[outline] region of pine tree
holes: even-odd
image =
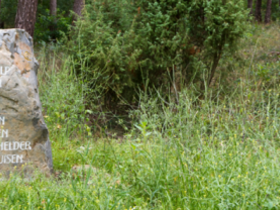
[[[4,23],[3,20],[2,22],[0,18],[0,28],[4,28]],[[0,15],[1,13],[1,0],[0,1]]]
[[[56,16],[57,8],[57,0],[50,0],[50,15],[55,16]]]
[[[271,10],[272,0],[267,0],[267,5],[265,17],[265,22],[266,24],[270,23],[271,15]]]
[[[36,20],[36,16],[37,10],[38,0],[18,0],[18,4],[16,16],[15,21],[15,27],[18,28],[24,29],[33,37],[34,32],[34,28]]]
[[[261,12],[262,0],[256,0],[256,9],[255,18],[258,22],[262,22],[262,16]]]
[[[252,11],[253,7],[252,9],[253,4],[253,0],[248,0],[248,9],[250,9],[250,15],[254,14],[253,13],[253,9]]]
[[[52,31],[55,31],[56,29],[56,22],[57,24],[56,20],[57,6],[57,0],[50,0],[50,14],[53,18],[53,21],[49,28],[51,32]],[[53,39],[56,37],[52,37]]]
[[[79,16],[83,15],[82,14],[82,10],[85,4],[84,0],[74,0],[73,11]],[[77,18],[77,17],[75,15],[74,20],[75,22]]]

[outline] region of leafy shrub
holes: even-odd
[[[2,0],[1,2],[1,6],[0,11],[1,9],[0,17],[1,23],[4,23],[5,27],[5,28],[14,27],[16,13],[17,7],[17,2],[19,1],[13,0]]]
[[[62,35],[68,32],[69,25],[70,25],[72,20],[71,16],[67,16],[64,12],[62,12],[58,9],[56,17],[48,15],[50,14],[49,9],[42,10],[44,8],[40,8],[41,12],[39,13],[36,21],[35,28],[34,37],[35,41],[40,41],[48,42],[51,40],[59,39],[62,38]]]
[[[89,87],[94,88],[102,86],[102,90],[105,94],[105,103],[108,98],[111,105],[122,99],[132,103],[136,95],[135,89],[163,85],[167,88],[170,80],[168,76],[170,71],[181,71],[185,82],[207,80],[206,84],[210,83],[223,51],[228,51],[234,49],[236,41],[241,37],[245,29],[245,24],[248,12],[244,9],[243,1],[237,0],[218,0],[180,1],[170,0],[166,1],[146,0],[131,1],[125,0],[116,1],[110,0],[103,1],[97,0],[91,0],[86,6],[83,17],[76,24],[76,28],[71,35],[72,41],[68,47],[76,60],[82,60],[86,62],[87,68],[76,67],[78,73],[83,75]]]

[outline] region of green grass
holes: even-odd
[[[221,80],[220,87],[211,86],[208,90],[204,100],[200,100],[196,94],[195,86],[184,90],[178,93],[178,103],[167,102],[165,97],[158,92],[157,96],[149,97],[143,93],[138,110],[131,111],[130,116],[133,121],[133,127],[129,128],[122,139],[106,138],[106,127],[102,128],[99,136],[91,135],[87,121],[86,108],[83,104],[84,97],[81,91],[83,82],[72,74],[71,58],[58,53],[50,58],[41,50],[38,54],[41,65],[40,78],[42,103],[45,109],[46,121],[50,130],[54,160],[55,176],[48,178],[40,175],[28,182],[12,176],[9,181],[0,183],[0,209],[178,209],[280,209],[280,117],[278,71],[280,67],[279,58],[269,52],[279,50],[279,25],[275,24],[267,28],[252,26],[252,34],[243,40],[242,47],[238,54],[223,58],[216,77]],[[82,170],[72,170],[73,166],[84,166]],[[223,77],[226,72],[228,81]]]

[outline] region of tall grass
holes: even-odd
[[[78,114],[84,113],[76,107],[83,106],[80,79],[71,74],[71,58],[62,54],[53,56],[51,60],[54,65],[46,64],[41,73],[41,97],[50,131],[54,156],[55,176],[48,178],[39,175],[29,183],[13,175],[9,181],[0,183],[0,209],[7,209],[280,209],[280,169],[279,160],[280,156],[279,133],[280,124],[279,87],[275,69],[279,69],[280,64],[267,52],[280,41],[269,39],[280,26],[275,25],[266,30],[257,26],[256,33],[248,36],[252,42],[248,43],[248,38],[244,38],[245,48],[240,50],[240,57],[248,57],[238,62],[236,57],[229,57],[220,68],[218,74],[219,78],[226,68],[233,68],[232,72],[228,72],[231,81],[222,84],[220,89],[208,88],[204,101],[198,98],[194,86],[178,92],[177,101],[173,102],[162,96],[160,91],[155,91],[151,94],[144,93],[140,96],[139,109],[130,112],[133,125],[121,140],[110,138],[85,137],[83,132],[70,136],[64,128],[68,126],[73,131],[76,125],[86,124],[83,120],[77,121],[61,117],[63,113]],[[270,75],[268,79],[258,72],[266,70],[265,76]],[[59,66],[58,70],[51,72],[52,66]],[[226,84],[232,89],[229,93],[228,88],[222,86]],[[42,64],[46,55],[40,58]],[[147,95],[157,95],[152,98]],[[69,109],[62,108],[67,105]]]

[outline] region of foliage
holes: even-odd
[[[133,128],[128,130],[122,139],[102,138],[98,139],[80,131],[76,126],[86,123],[79,118],[87,118],[83,114],[86,107],[78,108],[84,105],[82,91],[83,79],[72,74],[75,64],[70,56],[59,51],[51,45],[37,52],[41,67],[39,72],[41,101],[43,105],[52,143],[55,175],[49,179],[39,175],[27,182],[12,174],[9,181],[0,182],[0,208],[5,209],[120,209],[256,209],[279,209],[280,203],[279,159],[280,141],[279,130],[280,124],[279,83],[273,76],[278,57],[265,56],[269,50],[276,50],[280,41],[277,24],[265,29],[259,25],[250,27],[251,33],[241,40],[241,47],[237,52],[244,60],[237,60],[234,55],[228,54],[227,61],[222,58],[221,66],[217,69],[218,75],[227,68],[231,68],[224,82],[225,86],[216,93],[209,89],[204,100],[197,98],[195,86],[177,93],[177,100],[166,100],[157,89],[157,96],[152,97],[148,90],[140,93],[138,109],[130,112],[130,116],[133,121]],[[270,79],[262,76],[263,69],[271,70]],[[66,128],[72,131],[77,131],[77,136],[70,138]],[[80,166],[80,170],[75,171],[73,166]],[[227,87],[231,87],[229,91],[224,93]],[[104,133],[111,132],[106,127]],[[50,53],[48,49],[56,53]]]
[[[131,117],[134,117],[134,129],[127,132],[122,141],[106,138],[96,141],[91,137],[82,140],[80,135],[75,139],[70,139],[62,129],[55,132],[53,121],[47,121],[48,125],[51,129],[50,136],[52,143],[56,176],[48,179],[40,175],[28,182],[12,174],[9,182],[0,182],[0,207],[14,209],[112,209],[236,209],[278,209],[280,204],[279,158],[280,141],[279,130],[280,124],[278,107],[280,106],[278,96],[279,90],[278,86],[271,90],[268,98],[269,104],[261,96],[264,91],[255,91],[256,85],[253,81],[250,86],[244,81],[236,84],[236,90],[226,96],[222,97],[215,95],[215,100],[210,98],[200,101],[193,90],[185,90],[179,93],[178,103],[168,103],[160,96],[151,98],[145,93],[141,94],[139,109],[131,112]],[[56,91],[61,88],[66,91],[65,86],[57,86],[51,85],[48,90]],[[52,75],[60,83],[66,75],[64,71],[61,76]],[[58,97],[56,103],[64,104],[66,97]],[[72,169],[72,165],[84,167],[77,171]],[[259,101],[263,104],[256,112],[256,105]],[[49,99],[43,96],[43,104]],[[45,107],[53,111],[53,107]]]
[[[1,0],[1,7],[0,20],[5,23],[5,27],[8,28],[13,28],[15,23],[16,12],[17,8],[17,0]]]
[[[28,182],[15,175],[11,174],[9,181],[1,181],[0,186],[0,209],[171,209],[280,209],[279,177],[280,141],[279,130],[280,126],[279,81],[278,77],[280,36],[278,23],[268,27],[253,25],[247,27],[251,30],[243,38],[235,55],[227,51],[217,71],[218,76],[226,72],[226,76],[215,93],[210,87],[206,92],[204,100],[200,100],[197,96],[195,84],[186,89],[166,96],[158,89],[147,89],[140,91],[138,109],[130,111],[133,128],[126,128],[127,132],[121,139],[103,138],[97,139],[91,135],[87,122],[88,113],[95,110],[87,110],[88,98],[85,94],[94,94],[94,101],[100,101],[98,93],[110,78],[102,78],[106,74],[89,66],[90,53],[78,38],[74,44],[77,49],[77,57],[68,55],[52,45],[45,46],[36,53],[41,66],[39,73],[40,92],[46,123],[50,129],[55,173],[50,179],[39,174]],[[123,51],[110,47],[110,43],[119,40],[126,40],[113,36],[115,32],[109,24],[104,31],[104,25],[97,21],[96,31],[78,35],[97,36],[86,44],[95,43],[101,57],[105,61],[104,45],[109,48],[111,58],[118,51],[120,55]],[[206,39],[202,48],[220,40],[211,38]],[[208,52],[202,51],[203,56],[212,55],[215,49],[210,48]],[[77,76],[74,72],[78,65],[81,74]],[[207,66],[206,60],[200,60],[201,65]],[[125,25],[130,19],[124,20],[118,23]],[[104,135],[112,131],[104,127]],[[88,82],[97,89],[88,89]],[[84,75],[91,69],[91,77]],[[119,15],[123,14],[126,10],[118,10]],[[189,29],[188,39],[193,36]],[[92,85],[92,80],[100,85]],[[74,170],[78,165],[81,170]],[[121,8],[129,8],[129,4]],[[82,52],[87,52],[86,57]],[[78,25],[81,29],[84,25]],[[105,33],[108,29],[111,33]]]
[[[273,21],[274,19],[274,21],[278,19],[279,21],[280,15],[280,8],[279,1],[275,0],[272,0],[271,13],[271,17]]]
[[[190,1],[184,2],[170,1],[152,1],[142,0],[131,2],[126,0],[116,1],[97,1],[89,2],[83,16],[76,24],[76,29],[71,36],[73,41],[69,44],[68,48],[76,60],[86,60],[87,68],[82,69],[78,66],[78,72],[83,74],[91,88],[101,84],[105,93],[105,99],[110,98],[110,105],[121,99],[131,103],[136,96],[136,88],[144,89],[148,87],[164,85],[168,90],[169,79],[168,75],[175,66],[176,71],[181,71],[186,82],[190,82],[193,78],[200,81],[204,79],[202,75],[207,75],[205,79],[211,80],[223,51],[232,50],[236,42],[244,32],[247,13],[243,8],[243,2],[238,0],[230,1]],[[98,80],[92,80],[91,77],[95,78],[99,75]]]
[[[37,19],[35,24],[35,28],[34,37],[35,42],[42,42],[42,41],[46,42],[55,41],[61,39],[64,35],[68,33],[68,29],[70,25],[72,20],[71,16],[70,16],[65,15],[65,12],[62,12],[62,14],[58,8],[57,15],[58,16],[51,16],[49,15],[50,13],[48,9],[45,9],[45,11],[40,13],[37,15]]]
[[[40,94],[42,102],[42,106],[47,108],[45,112],[45,121],[53,126],[51,128],[58,136],[61,131],[64,136],[71,136],[83,133],[91,134],[90,130],[85,122],[89,121],[86,117],[87,112],[84,104],[83,85],[81,80],[76,77],[73,71],[73,67],[74,65],[70,57],[58,51],[59,46],[56,46],[49,44],[49,46],[42,45],[39,53],[40,69],[41,73],[39,79],[43,81],[41,85],[42,90]]]
[[[271,7],[271,20],[274,21],[279,20],[280,14],[280,8],[279,1],[277,0],[272,0]],[[262,1],[261,4],[262,2],[261,10],[262,16],[262,20],[266,19],[265,18],[266,11],[267,5],[267,1]],[[252,9],[252,13],[253,17],[255,15],[256,5],[256,1],[253,1]],[[248,1],[246,0],[244,0],[244,4],[246,5],[246,9],[248,5]]]
[[[34,38],[36,42],[49,42],[61,38],[63,33],[68,33],[68,26],[71,24],[72,18],[70,14],[70,10],[72,10],[74,0],[63,0],[57,1],[57,17],[55,18],[50,16],[49,8],[50,6],[50,0],[38,0],[37,17],[35,25],[35,31]],[[1,10],[0,17],[1,23],[4,23],[4,28],[14,28],[16,12],[17,10],[17,0],[1,0]]]

